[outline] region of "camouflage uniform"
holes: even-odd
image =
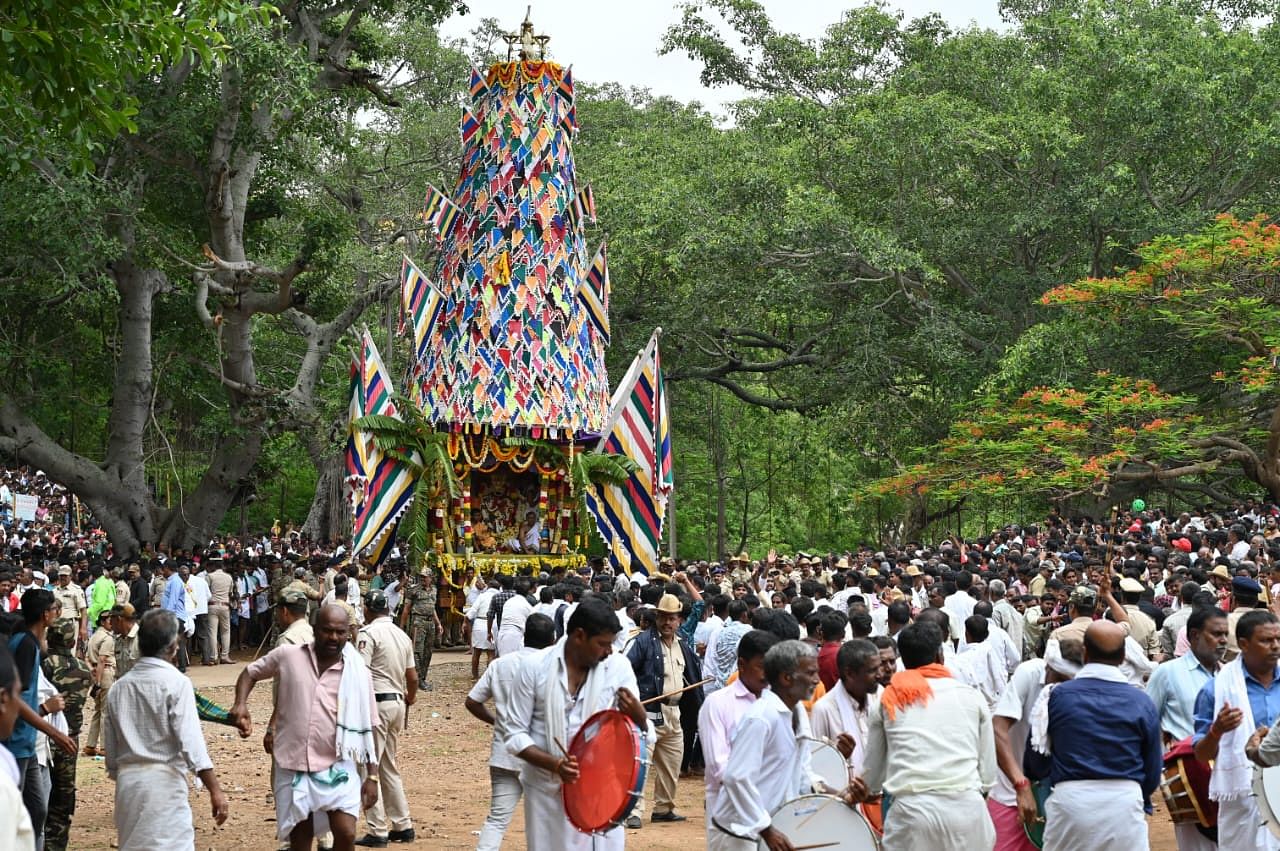
[[[437,617],[435,613],[437,594],[433,572],[428,568],[423,571],[422,575],[413,579],[404,595],[402,605],[408,607],[408,623],[406,631],[413,638],[415,665],[420,680],[424,683],[429,667],[436,634]]]
[[[45,675],[66,701],[64,711],[70,737],[77,738],[82,728],[85,705],[92,685],[92,677],[88,666],[74,655],[74,649],[80,624],[67,618],[54,623],[47,632],[48,653],[42,664]],[[76,776],[77,756],[67,754],[57,747],[52,747],[51,788],[45,825],[45,848],[49,851],[65,851],[68,845],[69,830],[76,803]]]
[[[270,591],[269,603],[272,607],[279,602],[281,593],[294,581],[291,572],[287,572],[276,566],[272,572],[269,585]]]

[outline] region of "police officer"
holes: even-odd
[[[110,609],[100,614],[97,628],[89,640],[86,653],[86,661],[90,667],[93,680],[97,687],[93,692],[94,705],[90,715],[89,731],[83,752],[85,756],[106,755],[98,749],[107,699],[107,693],[116,676],[113,629],[113,616]]]
[[[78,738],[82,727],[84,710],[93,681],[88,665],[76,657],[74,650],[78,633],[78,624],[73,620],[64,618],[55,622],[46,633],[48,653],[41,662],[45,675],[58,691],[64,702],[63,711],[70,737]],[[59,748],[52,748],[51,785],[44,835],[44,848],[50,851],[65,851],[68,845],[69,829],[76,805],[76,775],[77,759],[74,754],[69,755]]]
[[[78,640],[83,646],[89,639],[87,612],[88,607],[83,589],[72,580],[72,570],[70,565],[61,565],[57,571],[57,584],[52,588],[55,599],[61,604],[61,614],[58,619],[72,621],[76,626],[76,635],[73,639],[73,643]]]
[[[277,622],[280,633],[274,647],[310,644],[315,637],[307,616],[311,590],[305,583],[301,583],[307,591],[302,591],[292,587],[286,587],[281,593],[276,611]]]
[[[436,610],[437,593],[434,574],[430,567],[424,567],[420,576],[412,580],[402,599],[403,611],[407,613],[407,630],[412,639],[416,670],[419,680],[425,683],[431,661],[433,644],[436,636],[444,632]],[[402,623],[406,623],[406,619],[402,618]]]
[[[115,675],[118,679],[129,672],[138,660],[140,654],[138,640],[139,626],[137,622],[135,610],[131,604],[126,603],[112,608],[113,652],[115,664]]]
[[[370,671],[380,722],[374,731],[374,742],[379,764],[379,791],[377,803],[366,812],[368,832],[354,844],[364,847],[386,847],[389,842],[413,842],[415,834],[396,759],[399,738],[405,727],[407,708],[415,702],[418,684],[413,647],[408,635],[391,620],[385,591],[372,590],[364,599],[366,625],[358,633],[357,648]]]

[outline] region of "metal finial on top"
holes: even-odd
[[[544,61],[547,57],[547,46],[550,36],[534,34],[534,26],[531,19],[531,6],[529,6],[519,33],[508,33],[504,35],[508,48],[507,60],[512,61],[517,58],[522,61]],[[515,54],[517,42],[519,45],[518,58]]]

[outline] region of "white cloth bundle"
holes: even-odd
[[[339,761],[350,760],[359,766],[377,762],[376,750],[374,745],[373,730],[376,723],[373,717],[373,699],[371,677],[358,651],[348,641],[343,650],[343,670],[339,685],[337,711],[337,731],[336,748]]]
[[[1213,719],[1217,718],[1225,704],[1238,708],[1243,712],[1243,719],[1239,726],[1221,736],[1210,781],[1209,796],[1214,801],[1234,800],[1251,794],[1252,766],[1245,754],[1245,747],[1254,730],[1254,721],[1245,683],[1242,657],[1238,657],[1222,667],[1215,676]]]

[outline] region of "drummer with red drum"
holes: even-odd
[[[611,606],[599,598],[588,598],[578,605],[569,619],[562,640],[529,658],[512,687],[506,749],[526,762],[520,776],[525,793],[526,840],[529,851],[619,851],[625,846],[625,831],[619,826],[598,834],[582,833],[571,824],[565,812],[562,784],[572,783],[579,778],[579,761],[568,753],[569,743],[588,719],[599,711],[616,708],[629,717],[651,742],[654,735],[639,699],[635,675],[625,656],[613,653],[613,641],[621,626]],[[619,766],[619,770],[633,770],[634,766]]]

